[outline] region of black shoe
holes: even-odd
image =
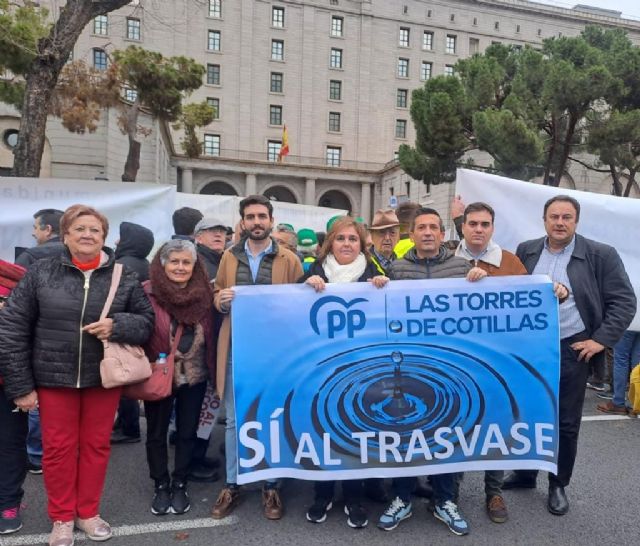
[[[510,472],[505,478],[502,487],[503,490],[514,489],[532,489],[536,488],[536,476],[531,477],[530,475],[519,472]]]
[[[549,487],[548,502],[547,506],[550,513],[557,515],[565,515],[569,510],[569,504],[563,486],[551,485]]]
[[[608,400],[612,400],[614,395],[612,391],[606,391],[602,392],[596,392],[596,396],[601,399]]]
[[[135,436],[131,436],[126,434],[120,430],[113,432],[111,436],[111,441],[110,439],[111,444],[128,444],[137,443],[141,441],[140,435]]]
[[[171,513],[178,515],[183,514],[189,511],[190,505],[189,497],[186,488],[186,482],[173,482],[171,490]]]
[[[189,481],[192,481],[206,483],[211,483],[215,482],[219,480],[219,474],[216,470],[201,463],[192,464],[188,477]]]
[[[20,514],[20,506],[17,506],[9,508],[0,511],[0,535],[15,533],[22,528],[22,522]]]
[[[41,464],[32,463],[31,461],[28,461],[27,466],[28,471],[30,474],[39,475],[43,473],[42,466]]]
[[[372,501],[377,503],[388,504],[390,500],[386,490],[384,486],[384,480],[375,478],[376,479],[369,479],[365,480],[364,487],[364,492],[366,497]]]
[[[314,523],[322,523],[327,520],[327,515],[328,511],[332,509],[332,499],[315,498],[314,502],[307,512],[306,515],[307,520]]]
[[[368,524],[368,520],[367,513],[364,508],[360,504],[356,503],[345,504],[344,510],[346,515],[348,516],[347,522],[350,527],[355,528],[364,528]]]
[[[604,392],[608,389],[606,384],[602,382],[590,381],[591,382],[587,382],[586,387],[593,390],[597,392]]]
[[[151,507],[151,513],[155,515],[166,515],[171,510],[171,495],[169,483],[159,483],[161,484],[156,484],[154,496]]]
[[[216,457],[204,457],[199,462],[202,466],[215,469],[220,467],[220,459]]]

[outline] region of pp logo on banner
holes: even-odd
[[[336,296],[326,296],[315,302],[310,311],[310,323],[313,330],[317,335],[321,335],[319,324],[319,317],[322,319],[320,323],[326,323],[326,330],[328,338],[332,339],[339,333],[346,332],[348,338],[353,338],[356,331],[362,330],[366,324],[366,317],[364,311],[352,307],[359,303],[368,302],[368,300],[363,298],[356,298],[348,302],[341,298]],[[322,310],[327,315],[320,315]]]

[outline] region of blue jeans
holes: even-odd
[[[233,384],[233,378],[231,356],[228,357],[226,369],[224,396],[224,404],[226,417],[225,436],[226,481],[230,485],[237,485],[238,455],[236,431],[236,421],[235,402]],[[266,480],[266,488],[274,487],[277,482],[276,480]],[[230,350],[229,355],[232,355]]]
[[[613,404],[618,406],[625,405],[627,386],[632,368],[640,363],[640,333],[631,331],[626,331],[614,348],[613,371]]]
[[[42,454],[43,454],[41,428],[39,409],[29,410],[28,417],[28,432],[26,444],[27,446],[28,459],[33,465],[41,466]]]

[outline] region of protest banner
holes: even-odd
[[[173,231],[170,219],[174,209],[175,187],[167,185],[74,180],[0,177],[0,194],[2,201],[2,213],[0,217],[0,258],[10,262],[14,261],[16,247],[30,247],[34,245],[32,236],[33,214],[41,209],[52,208],[63,210],[74,204],[80,203],[96,208],[110,220],[110,230],[106,246],[112,246],[119,236],[118,227],[122,221],[138,223],[152,230],[157,242],[169,239]]]
[[[544,203],[554,195],[563,194],[569,195],[580,201],[581,211],[577,231],[581,235],[612,246],[618,251],[634,288],[636,296],[640,298],[640,255],[634,235],[638,232],[640,213],[640,200],[547,186],[507,178],[471,170],[460,169],[457,173],[456,190],[466,204],[476,201],[486,202],[494,208],[496,214],[494,240],[505,249],[514,251],[520,242],[545,236],[542,216]],[[631,330],[640,331],[640,310],[630,326]]]
[[[475,284],[462,279],[392,282],[380,290],[367,283],[330,284],[318,295],[308,285],[236,286],[232,315],[233,370],[238,442],[238,484],[283,477],[323,480],[419,475],[490,469],[538,469],[556,472],[558,438],[557,403],[559,376],[558,304],[547,276],[486,278]]]

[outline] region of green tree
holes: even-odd
[[[115,106],[120,109],[119,122],[120,129],[128,138],[129,148],[122,176],[122,181],[135,181],[140,165],[141,142],[137,137],[149,135],[149,129],[139,124],[140,111],[144,111],[162,122],[176,122],[182,111],[182,101],[185,96],[201,86],[205,68],[192,59],[181,56],[165,58],[162,54],[130,45],[127,49],[113,52],[111,65],[108,70],[102,72],[91,69],[80,63],[74,63],[63,73],[64,86],[59,86],[57,92],[59,104],[54,113],[62,118],[63,125],[71,131],[80,133],[94,130],[102,108]],[[130,101],[121,100],[118,96],[122,90],[128,90],[134,98]]]
[[[190,158],[196,158],[200,156],[202,152],[202,142],[197,136],[196,128],[205,126],[209,124],[215,119],[216,113],[216,109],[205,101],[200,103],[192,103],[184,106],[178,122],[172,126],[176,129],[184,128],[185,135],[181,141],[181,146],[186,155]]]
[[[96,16],[106,14],[127,4],[130,0],[67,0],[54,23],[46,26],[46,12],[29,0],[17,1],[0,0],[0,65],[10,69],[17,77],[24,77],[24,92],[21,109],[22,114],[18,142],[14,150],[14,160],[13,175],[39,177],[47,119],[53,93],[62,70],[70,55],[74,45],[85,26]],[[10,91],[5,91],[3,100],[19,101],[20,91],[13,87]],[[10,60],[15,53],[15,61]]]

